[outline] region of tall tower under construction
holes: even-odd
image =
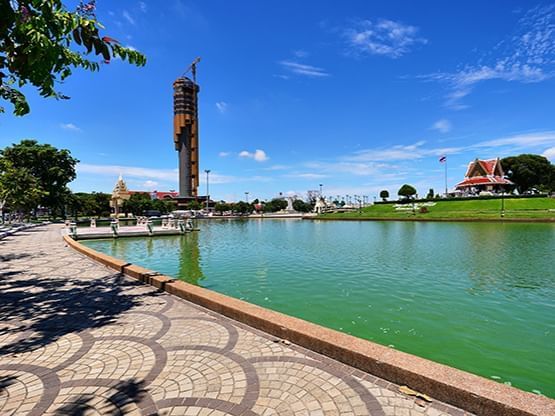
[[[199,91],[199,86],[189,78],[184,76],[179,78],[173,83],[174,95],[174,134],[173,138],[176,151],[178,152],[179,162],[179,196],[177,199],[183,201],[197,199],[198,195],[199,177],[199,153],[198,104],[197,95]]]

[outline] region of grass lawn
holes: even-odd
[[[494,199],[480,200],[445,201],[437,201],[435,205],[426,207],[429,212],[421,214],[417,208],[415,216],[411,209],[404,211],[395,209],[395,204],[379,204],[364,208],[359,212],[355,212],[324,214],[317,218],[378,218],[410,218],[431,219],[438,218],[453,219],[460,218],[497,219],[501,217],[501,199]],[[555,219],[555,198],[524,198],[520,199],[505,199],[505,218],[546,218]],[[412,206],[408,203],[407,208]]]

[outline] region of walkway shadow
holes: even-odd
[[[138,381],[133,378],[119,383],[113,388],[117,391],[105,399],[117,408],[115,414],[122,414],[121,409],[126,405],[133,403],[140,403],[145,396],[146,392],[143,387],[145,381]],[[85,394],[80,396],[56,410],[55,416],[83,416],[99,410],[94,408],[91,402],[96,397],[93,395]]]
[[[1,393],[9,387],[9,386],[13,384],[17,381],[17,377],[13,376],[3,376],[5,377],[0,377],[0,393]]]
[[[14,254],[0,255],[0,262],[6,262],[14,260],[17,260],[28,257],[31,257],[31,254],[27,253],[16,253],[18,254]]]
[[[9,344],[0,346],[0,356],[13,353],[28,352],[47,345],[67,334],[100,327],[114,322],[119,315],[138,304],[140,295],[126,293],[128,289],[142,284],[125,279],[118,273],[95,279],[61,278],[46,277],[42,278],[32,277],[18,279],[18,272],[10,271],[0,274],[0,322],[15,324],[9,332],[25,333],[25,339],[16,340]],[[148,296],[156,296],[157,292],[153,292]]]

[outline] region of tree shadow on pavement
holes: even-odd
[[[0,322],[4,323],[2,332],[13,332],[21,334],[23,339],[16,340],[9,344],[0,346],[0,357],[6,354],[28,352],[47,345],[67,334],[100,327],[115,321],[119,315],[138,304],[142,295],[126,293],[131,288],[141,284],[124,278],[121,274],[117,273],[94,279],[64,278],[49,277],[45,278],[31,277],[18,278],[19,271],[0,272]],[[157,296],[155,291],[147,296]]]
[[[66,403],[55,412],[55,416],[83,416],[87,414],[94,413],[101,411],[108,411],[108,408],[113,406],[117,409],[112,414],[124,414],[122,410],[123,407],[132,403],[139,403],[145,396],[146,392],[143,387],[145,381],[138,381],[133,378],[128,380],[122,381],[113,387],[116,391],[110,396],[105,398],[105,403],[102,404],[107,408],[99,409],[97,404],[91,402],[96,398],[94,395],[86,394],[80,395],[72,401]]]

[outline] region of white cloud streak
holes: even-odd
[[[125,10],[122,12],[122,16],[132,25],[135,25],[136,23],[134,19],[127,10]]]
[[[288,60],[284,60],[279,62],[279,64],[289,71],[295,74],[300,75],[311,77],[327,77],[330,75],[327,71],[322,68],[316,67],[311,65],[303,64],[293,61]]]
[[[81,132],[83,130],[76,125],[72,123],[61,123],[59,127],[65,130],[77,132]]]
[[[431,129],[439,131],[441,133],[447,133],[451,131],[452,127],[452,126],[449,120],[445,119],[441,119],[437,121],[432,125]]]
[[[330,175],[319,173],[313,173],[307,172],[309,173],[296,173],[285,175],[284,176],[284,177],[296,179],[310,180],[327,178]]]
[[[155,187],[158,186],[159,183],[155,181],[149,180],[147,180],[142,184],[143,188],[147,189],[148,190],[154,190]]]
[[[555,162],[555,146],[553,147],[551,147],[545,150],[542,155],[552,162]]]
[[[138,178],[142,180],[148,180],[169,181],[177,183],[178,179],[178,169],[157,169],[140,167],[116,165],[102,165],[79,163],[77,166],[77,172],[80,174],[92,174],[106,176],[113,176],[115,179],[120,173],[125,177]],[[210,183],[219,184],[234,182],[237,178],[232,177],[215,173],[210,173]]]
[[[545,6],[540,6],[530,9],[518,22],[514,34],[498,44],[493,50],[498,54],[494,59],[489,58],[476,64],[468,64],[456,72],[438,72],[418,77],[427,81],[438,81],[446,84],[450,90],[445,97],[445,106],[455,110],[465,109],[469,106],[461,103],[462,99],[470,94],[477,84],[492,80],[500,80],[508,82],[531,83],[537,83],[552,77],[554,72],[555,60],[555,4]]]
[[[412,46],[419,44],[427,44],[427,39],[418,36],[419,29],[417,27],[386,19],[381,19],[375,22],[370,20],[364,20],[356,24],[354,28],[350,28],[345,31],[345,36],[351,50],[356,53],[365,53],[365,54],[386,56],[392,58],[398,58],[409,52]]]
[[[217,109],[221,114],[225,114],[228,110],[228,103],[227,103],[223,101],[220,101],[215,104]]]
[[[309,55],[308,52],[305,51],[301,49],[297,50],[296,50],[292,53],[298,58],[304,58],[308,56]]]
[[[239,157],[244,158],[252,159],[258,162],[263,162],[269,160],[269,158],[264,150],[258,149],[257,149],[253,152],[251,152],[244,150],[239,153]]]

